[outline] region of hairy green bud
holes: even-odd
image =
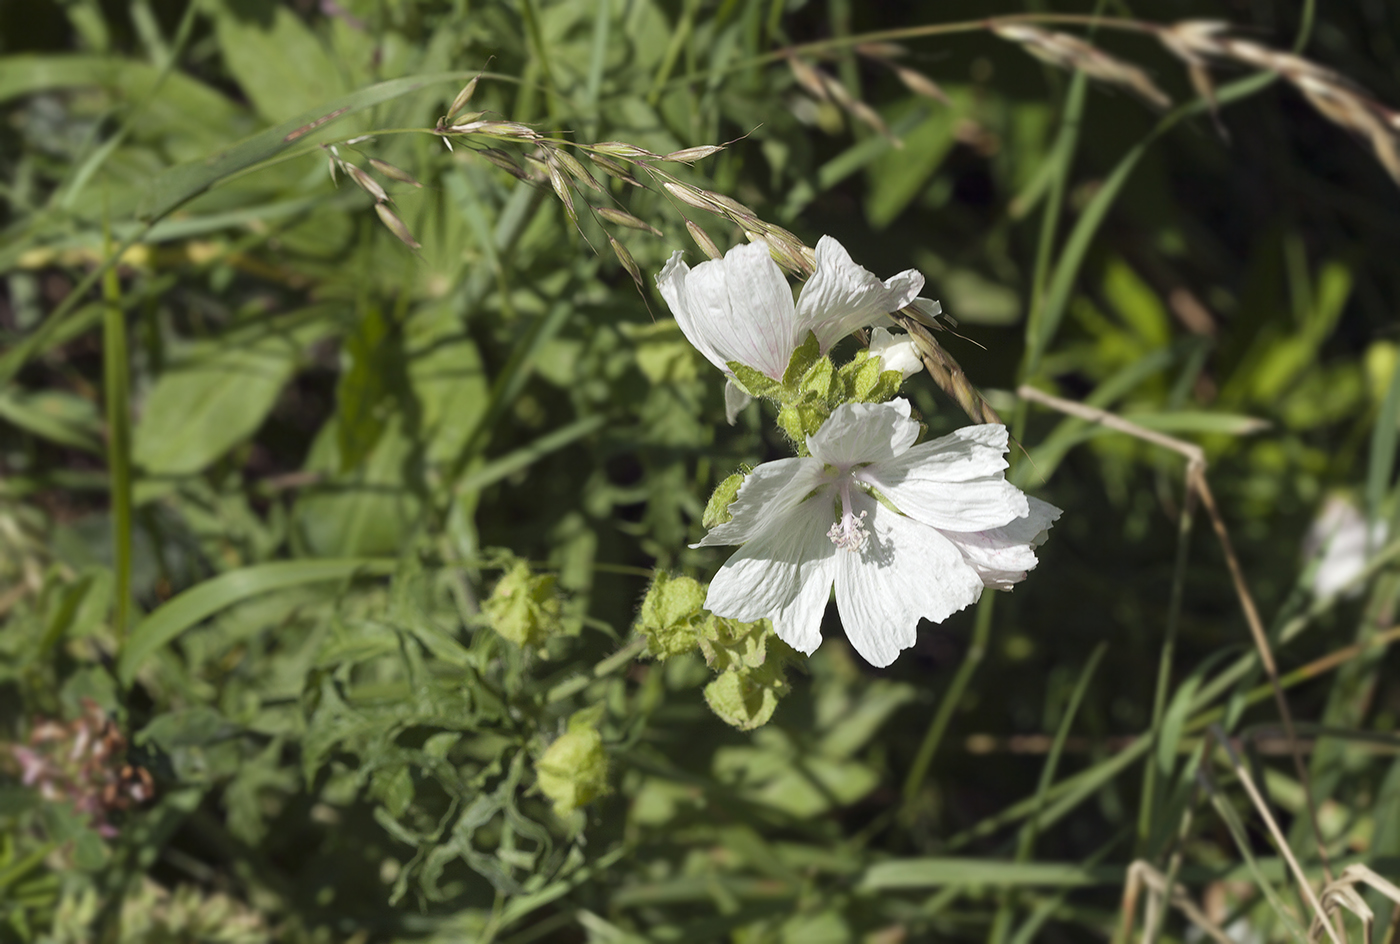
[[[524,561],[516,560],[499,581],[490,597],[483,602],[482,610],[494,630],[504,638],[521,647],[540,648],[549,637],[562,631],[562,604],[556,589],[556,578],[552,575],[534,575]]]
[[[707,588],[694,579],[683,576],[671,576],[659,570],[643,601],[636,624],[636,629],[647,638],[648,652],[651,656],[662,659],[692,651],[699,642],[698,627],[710,617],[703,609]]]
[[[553,804],[556,815],[564,817],[595,799],[608,793],[608,763],[601,736],[595,725],[598,712],[592,709],[585,709],[571,716],[565,733],[550,744],[535,763],[538,788]]]

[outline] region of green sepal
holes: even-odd
[[[869,390],[861,394],[857,398],[860,402],[881,403],[891,400],[898,394],[904,378],[900,371],[894,370],[880,371],[878,377]]]
[[[806,339],[793,353],[782,379],[782,385],[789,388],[795,387],[801,379],[805,377],[809,370],[821,357],[820,344],[814,332],[809,331]]]
[[[739,472],[731,475],[722,481],[716,488],[708,501],[702,517],[702,524],[707,529],[711,529],[733,519],[728,509],[736,497],[745,477],[744,473]]]
[[[783,390],[783,385],[757,370],[735,361],[731,361],[726,364],[736,383],[744,392],[756,398],[766,397],[771,398],[779,398]]]
[[[806,441],[809,436],[814,435],[830,415],[830,409],[824,401],[810,401],[799,403],[789,403],[784,405],[779,412],[777,420],[778,424],[798,448],[800,455],[807,455]]]
[[[823,357],[813,362],[802,376],[799,387],[799,395],[805,398],[814,396],[824,401],[830,399],[832,392],[835,375],[835,369],[830,359]]]

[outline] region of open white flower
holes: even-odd
[[[883,282],[853,261],[839,242],[826,235],[816,244],[816,271],[803,286],[795,304],[790,287],[762,239],[732,248],[723,258],[704,262],[692,269],[683,261],[680,250],[674,253],[655,281],[684,335],[713,364],[728,374],[728,362],[739,362],[777,380],[782,377],[796,348],[814,331],[824,354],[837,342],[859,328],[892,323],[887,314],[914,301],[925,280],[916,270],[908,269]]]
[[[733,519],[711,530],[700,545],[743,544],[712,580],[705,605],[716,615],[746,621],[769,618],[779,638],[808,655],[821,643],[820,623],[834,582],[838,612],[852,646],[871,664],[885,667],[914,642],[919,618],[939,622],[977,600],[985,586],[1007,590],[1037,564],[1034,551],[1061,510],[1026,495],[1004,479],[1008,436],[1004,425],[976,425],[915,447],[919,424],[911,418],[908,400],[898,399],[886,404],[843,404],[807,442],[811,456],[762,463],[748,475],[729,509]]]

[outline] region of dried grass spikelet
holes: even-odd
[[[525,168],[520,165],[510,153],[500,149],[489,147],[483,147],[476,150],[477,154],[483,157],[501,169],[521,180],[531,180],[531,176]]]
[[[924,365],[935,384],[954,400],[975,423],[1003,424],[1002,420],[967,377],[964,371],[954,358],[943,349],[920,319],[902,311],[890,315],[914,340]]]
[[[554,154],[546,151],[544,164],[551,187],[560,201],[569,220],[577,227],[578,223],[577,210],[573,201],[573,194]]]
[[[601,154],[597,154],[590,151],[587,155],[589,159],[608,175],[617,178],[634,187],[642,188],[644,185],[632,175],[631,167],[622,162]]]
[[[563,170],[573,178],[596,192],[605,193],[604,189],[588,172],[578,160],[561,147],[550,147],[550,154]]]
[[[421,244],[417,241],[405,223],[384,203],[376,203],[374,207],[377,214],[386,227],[401,241],[411,249],[416,250],[421,248]]]
[[[916,70],[892,63],[887,63],[903,84],[912,92],[918,95],[938,101],[943,104],[950,104],[950,100],[942,88],[928,76]]]
[[[692,220],[687,219],[685,224],[688,232],[699,247],[704,252],[708,258],[713,260],[722,258],[722,254],[716,245],[702,228]]]
[[[454,99],[445,117],[450,120],[460,112],[472,98],[476,89],[481,76],[479,74],[470,80]]]
[[[422,184],[405,171],[387,162],[371,157],[368,162],[378,171],[385,176],[393,180],[410,185],[421,190]]]
[[[1364,140],[1393,179],[1400,183],[1400,114],[1377,101],[1342,75],[1294,53],[1275,50],[1257,43],[1224,35],[1229,25],[1216,21],[1184,21],[1158,31],[1160,41],[1188,65],[1193,83],[1214,108],[1213,90],[1205,67],[1209,60],[1231,61],[1274,73],[1295,87],[1324,118]]]
[[[1172,100],[1154,84],[1145,71],[1108,54],[1079,38],[1063,33],[1049,31],[1019,23],[992,22],[991,30],[1002,38],[1022,46],[1027,52],[1048,63],[1072,71],[1079,71],[1096,80],[1128,89],[1155,107],[1163,109],[1171,106]]]
[[[644,285],[639,267],[632,255],[620,242],[610,235],[607,236],[609,243],[620,263],[633,279],[639,293],[644,293]]]
[[[817,100],[834,103],[853,117],[890,140],[891,144],[897,148],[903,148],[903,142],[893,135],[883,118],[865,102],[856,97],[836,78],[814,67],[796,55],[789,55],[786,60],[799,85]]]
[[[629,228],[647,232],[656,237],[663,237],[663,233],[655,227],[624,211],[618,209],[605,207],[598,207],[594,209],[598,215],[612,223]]]
[[[677,150],[661,156],[660,160],[670,162],[677,162],[690,164],[724,150],[723,145],[701,145]]]

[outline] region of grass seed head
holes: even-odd
[[[1158,88],[1142,69],[1109,55],[1098,48],[1074,36],[1017,23],[995,23],[991,30],[1002,38],[1020,45],[1029,53],[1052,65],[1072,71],[1079,71],[1096,80],[1128,89],[1156,107],[1166,109],[1172,104],[1170,97]]]

